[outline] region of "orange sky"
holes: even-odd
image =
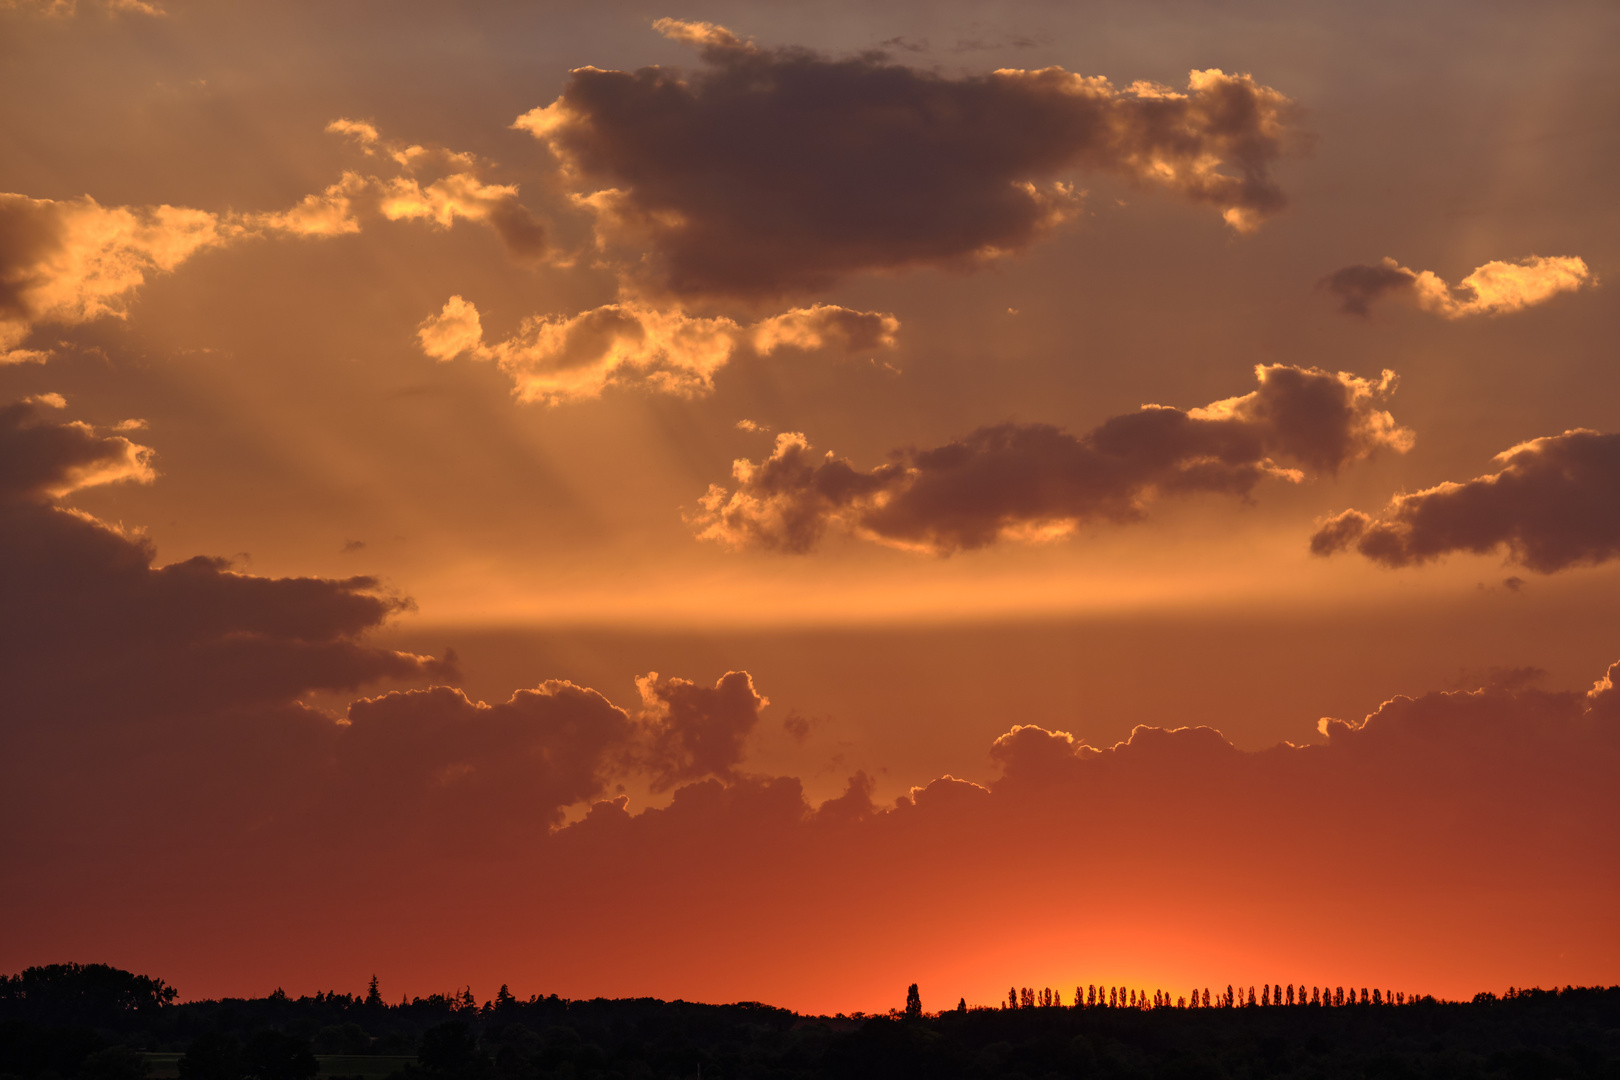
[[[360,988],[374,971],[390,996],[451,990],[765,1001],[806,1010],[888,1009],[917,980],[928,1008],[998,1000],[1013,985],[1333,982],[1465,997],[1482,987],[1615,981],[1620,705],[1607,673],[1620,656],[1620,386],[1614,372],[1618,99],[1608,88],[1620,17],[1604,3],[1305,6],[1285,4],[806,4],[246,3],[0,0],[0,858],[0,970],[75,959],[150,970],[192,996]]]

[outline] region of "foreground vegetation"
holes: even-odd
[[[504,991],[480,1005],[468,991],[387,1006],[373,987],[369,995],[326,994],[180,1003],[162,981],[99,965],[31,968],[0,983],[0,1079],[43,1080],[309,1080],[318,1076],[386,1080],[574,1080],[662,1078],[863,1078],[902,1080],[1098,1078],[1102,1080],[1218,1080],[1268,1077],[1393,1079],[1486,1077],[1504,1080],[1620,1080],[1620,987],[1520,991],[1459,1003],[1403,998],[1403,1004],[1247,1005],[1243,996],[1212,1008],[1064,1006],[1014,993],[1008,1007],[923,1014],[914,987],[905,1009],[880,1017],[808,1017],[757,1003],[708,1005],[647,999],[571,1001],[553,996],[520,1001]]]

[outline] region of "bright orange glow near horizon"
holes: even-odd
[[[166,978],[186,998],[362,989],[375,973],[388,1000],[453,991],[765,1002],[811,1013],[886,1012],[917,982],[927,1010],[1005,1002],[1009,987],[1163,990],[1304,983],[1470,998],[1478,990],[1620,979],[1620,377],[1614,366],[1619,96],[1606,93],[1620,30],[1612,4],[1315,8],[1253,0],[1234,5],[798,3],[655,10],[635,5],[0,0],[0,927],[0,973],[57,961],[105,962]]]

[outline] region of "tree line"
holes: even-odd
[[[1620,1080],[1620,988],[1513,989],[1456,1003],[1418,995],[1394,995],[1398,1008],[1372,1008],[1375,996],[1345,989],[1345,1007],[1324,1007],[1340,997],[1318,993],[1316,1009],[1295,984],[1292,1009],[1237,1007],[1290,1002],[1286,986],[1210,992],[1210,1006],[1167,1007],[1167,993],[1116,987],[1087,986],[1074,1008],[1050,988],[1019,990],[1001,1007],[956,1007],[928,1014],[918,985],[907,986],[902,1005],[881,1016],[815,1017],[749,1002],[721,1006],[652,999],[570,1000],[553,995],[518,998],[505,986],[483,1001],[469,988],[388,1003],[375,979],[365,992],[179,1002],[167,983],[100,965],[55,965],[0,979],[0,1080],[149,1080],[159,1053],[166,1074],[188,1080],[355,1080],[356,1062],[369,1060],[363,1080],[779,1080],[1150,1080],[1420,1080]]]

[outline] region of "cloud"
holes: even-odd
[[[76,200],[57,201],[0,193],[0,364],[43,359],[44,352],[20,348],[35,322],[71,325],[106,316],[123,317],[131,294],[152,274],[171,271],[196,252],[226,242],[219,217],[204,211],[163,205],[155,207],[103,207],[88,195]]]
[[[371,827],[431,829],[436,821],[445,823],[452,834],[462,833],[464,821],[504,822],[535,839],[562,822],[562,807],[599,796],[636,731],[630,716],[596,691],[552,679],[496,705],[470,701],[462,691],[446,686],[390,693],[353,702],[335,740],[338,769],[330,788],[353,806],[352,813],[372,816]]]
[[[726,317],[697,317],[678,309],[659,309],[629,300],[568,316],[528,317],[513,336],[492,345],[485,345],[480,314],[473,303],[453,295],[438,314],[427,319],[418,327],[418,339],[425,354],[444,362],[463,355],[497,363],[513,380],[515,394],[523,401],[553,404],[600,395],[609,386],[633,386],[679,396],[700,396],[712,390],[713,377],[740,349],[763,355],[784,347],[808,351],[836,349],[848,354],[893,347],[899,323],[893,316],[820,304],[790,311],[746,326]]]
[[[28,632],[10,635],[0,655],[0,682],[7,687],[9,726],[109,716],[128,718],[208,714],[243,706],[288,707],[310,689],[349,690],[383,678],[410,678],[451,669],[428,658],[369,647],[359,639],[410,603],[383,590],[374,578],[267,578],[234,572],[225,560],[199,557],[156,567],[152,545],[143,539],[53,501],[85,487],[127,480],[152,481],[151,450],[119,436],[101,435],[84,423],[48,420],[31,404],[0,407],[0,590],[7,598],[8,622]]]
[[[710,687],[653,673],[637,681],[643,707],[633,716],[591,689],[552,679],[491,706],[445,684],[360,698],[338,713],[312,706],[310,694],[351,694],[376,682],[455,678],[455,662],[370,646],[364,638],[412,605],[374,578],[268,578],[238,572],[224,559],[197,557],[158,566],[146,539],[60,505],[58,499],[96,484],[152,480],[151,449],[46,413],[66,403],[47,399],[0,407],[0,595],[6,596],[7,632],[0,652],[0,789],[11,792],[0,814],[14,830],[63,828],[103,837],[113,850],[138,842],[139,819],[110,814],[101,799],[132,799],[176,821],[172,837],[230,845],[251,831],[259,842],[302,849],[426,842],[438,852],[486,850],[489,844],[542,840],[570,805],[601,797],[610,781],[642,776],[656,791],[712,775],[732,781],[765,701],[746,672],[729,672]],[[24,794],[37,782],[52,784],[52,797]],[[484,822],[476,838],[467,836],[466,821]]]
[[[691,73],[650,66],[633,72],[578,68],[556,101],[526,113],[513,124],[547,143],[578,191],[577,202],[594,215],[602,244],[622,238],[657,254],[656,284],[678,297],[761,298],[821,289],[852,271],[964,266],[1029,246],[1078,212],[1080,197],[1062,177],[1077,171],[1105,172],[1216,208],[1237,231],[1249,232],[1287,203],[1271,169],[1297,135],[1290,100],[1246,75],[1193,70],[1185,93],[1142,81],[1125,88],[1053,67],[1036,71],[1010,69],[957,78],[893,63],[878,51],[836,60],[802,48],[762,48],[712,24],[663,19],[654,25],[663,35],[698,49],[703,66]]]
[[[314,239],[359,233],[366,217],[390,221],[423,221],[447,229],[459,219],[487,224],[501,236],[514,257],[530,260],[542,257],[548,249],[543,226],[518,202],[516,185],[487,184],[477,177],[482,165],[471,155],[381,139],[371,124],[339,119],[327,131],[353,139],[366,155],[390,162],[396,174],[387,177],[348,171],[335,183],[284,210],[225,214],[168,205],[104,207],[89,195],[69,200],[38,199],[0,192],[0,364],[45,360],[48,352],[23,347],[36,324],[75,325],[106,317],[124,318],[137,290],[153,275],[171,272],[199,252],[248,240],[279,236]],[[427,171],[443,174],[428,180]]]
[[[41,16],[57,18],[72,18],[79,13],[79,0],[0,0],[0,12],[11,10]],[[161,5],[144,0],[100,0],[96,5],[109,16],[132,14],[154,17],[161,17],[167,14]]]
[[[54,423],[43,418],[38,406],[63,409],[67,402],[58,394],[48,394],[0,407],[0,502],[58,499],[83,488],[128,480],[149,484],[155,476],[151,466],[153,451],[120,436],[98,435],[93,427],[82,422]]]
[[[654,791],[667,790],[680,782],[712,775],[727,779],[734,778],[734,769],[743,760],[745,740],[757,724],[759,710],[769,704],[768,699],[757,693],[748,672],[731,672],[725,675],[710,689],[683,679],[660,679],[656,671],[636,681],[645,707],[642,719],[651,726],[646,762],[652,775]]]
[[[1111,419],[1079,437],[1049,425],[1013,423],[984,427],[939,448],[897,450],[891,462],[865,472],[830,454],[817,457],[802,433],[781,433],[767,460],[735,462],[733,490],[712,484],[692,519],[700,537],[736,547],[807,553],[833,525],[884,544],[943,554],[1011,539],[1043,539],[1064,535],[1084,521],[1134,521],[1160,495],[1206,492],[1244,496],[1268,476],[1300,482],[1308,471],[1325,475],[1382,450],[1406,451],[1413,436],[1380,407],[1396,388],[1393,372],[1374,380],[1285,365],[1257,366],[1259,390],[1188,411],[1155,405]]]
[[[1546,575],[1578,565],[1594,565],[1620,555],[1620,506],[1614,495],[1620,488],[1620,436],[1579,429],[1526,442],[1496,456],[1499,471],[1461,483],[1444,483],[1426,490],[1395,496],[1379,517],[1350,509],[1321,523],[1309,542],[1313,553],[1326,556],[1352,547],[1371,560],[1393,568],[1422,564],[1454,552],[1485,554],[1502,548],[1513,562]]]
[[[1366,317],[1373,303],[1387,295],[1404,297],[1422,309],[1452,320],[1477,315],[1502,315],[1545,302],[1559,293],[1598,284],[1585,262],[1577,257],[1529,257],[1514,262],[1490,261],[1475,269],[1455,286],[1449,285],[1431,271],[1413,271],[1386,257],[1378,266],[1356,265],[1337,270],[1318,284],[1340,298],[1342,312]]]

